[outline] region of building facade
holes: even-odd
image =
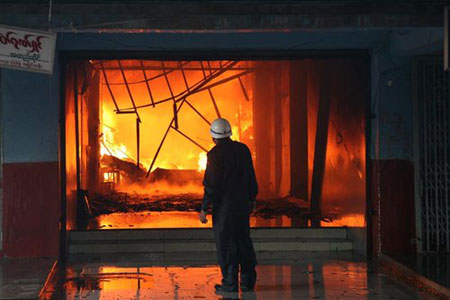
[[[49,75],[2,68],[0,72],[1,154],[1,253],[6,257],[58,256],[66,243],[64,231],[67,221],[66,207],[65,148],[65,84],[68,62],[75,60],[141,59],[170,60],[211,60],[224,59],[247,60],[287,60],[316,57],[322,58],[357,57],[367,61],[368,92],[366,105],[365,144],[366,195],[364,206],[364,226],[356,228],[352,231],[359,250],[370,255],[413,253],[423,241],[420,200],[416,203],[418,178],[415,178],[415,136],[419,130],[414,124],[414,102],[422,99],[416,88],[420,84],[420,61],[426,58],[440,63],[443,57],[445,1],[341,1],[337,2],[317,1],[297,1],[275,2],[261,1],[181,2],[130,1],[126,4],[116,1],[63,1],[40,4],[24,1],[1,4],[0,25],[52,31],[58,33],[53,74]],[[448,211],[443,216],[443,237],[448,236]],[[444,128],[442,139],[447,139]]]

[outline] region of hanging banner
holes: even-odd
[[[52,33],[4,26],[0,24],[0,68],[12,68],[27,71],[40,72],[52,75],[56,40],[56,33]]]

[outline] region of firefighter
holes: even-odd
[[[216,292],[238,292],[238,273],[240,267],[240,286],[242,291],[253,291],[256,280],[256,259],[252,241],[250,235],[249,216],[254,207],[258,188],[251,155],[248,147],[244,144],[230,139],[232,132],[230,124],[226,119],[218,118],[211,125],[210,133],[216,145],[208,152],[206,169],[203,182],[204,188],[204,197],[199,218],[202,223],[207,223],[206,214],[210,202],[212,206],[213,229],[216,245],[218,262],[220,266],[222,275],[222,283],[214,285]]]

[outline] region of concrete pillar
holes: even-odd
[[[292,61],[290,71],[290,116],[291,124],[290,129],[291,163],[290,167],[291,179],[291,185],[290,194],[295,197],[308,201],[308,125],[307,102],[307,80],[308,74],[306,59],[299,61]]]
[[[311,192],[311,202],[310,207],[311,213],[315,215],[311,222],[312,227],[320,227],[320,220],[318,217],[322,212],[322,189],[326,158],[328,137],[328,133],[330,114],[330,76],[327,72],[323,63],[319,64],[320,73],[319,90],[320,91],[319,98],[319,102],[317,120],[317,125],[315,141],[315,147],[313,168]]]
[[[283,135],[284,124],[283,121],[283,105],[289,94],[285,92],[289,89],[289,77],[288,64],[281,62],[264,62],[259,64],[255,77],[255,89],[254,116],[255,139],[256,161],[255,166],[258,183],[262,197],[281,197],[283,181],[283,162],[289,158],[283,156],[283,139],[287,140]]]
[[[99,109],[100,77],[98,71],[89,84],[89,87],[87,91],[87,97],[88,125],[88,146],[87,169],[87,188],[90,193],[97,191],[99,184],[99,168],[100,164],[99,160],[100,154],[100,144],[99,140],[100,132],[99,127],[100,123],[99,118]]]
[[[274,69],[271,63],[263,62],[258,65],[255,77],[255,100],[253,109],[254,113],[255,148],[256,152],[256,156],[255,169],[261,196],[272,196],[273,184],[271,173],[274,170],[271,168],[273,159],[272,154],[272,149],[274,136],[273,115],[274,78]]]

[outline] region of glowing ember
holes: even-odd
[[[232,138],[237,141],[240,141],[240,134],[239,130],[237,126],[232,126]]]
[[[207,156],[206,152],[202,152],[199,154],[198,165],[198,171],[202,171],[206,170],[207,160]]]
[[[118,180],[116,180],[116,176],[117,174],[113,172],[107,172],[103,174],[104,176],[104,182],[110,182],[114,183]]]

